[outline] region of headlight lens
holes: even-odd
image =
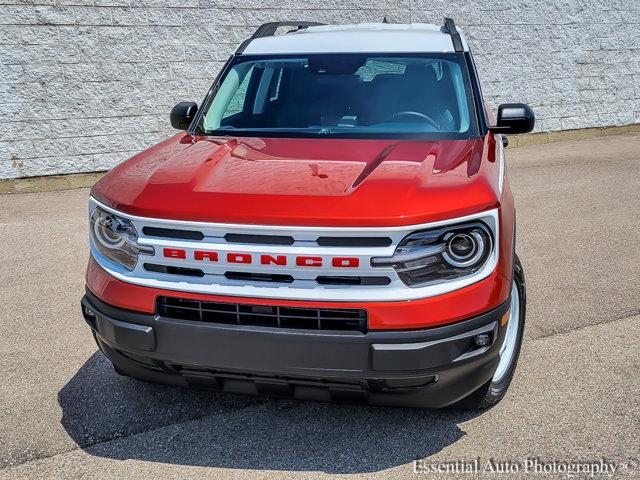
[[[376,267],[385,267],[392,266],[397,272],[401,280],[407,285],[412,287],[423,286],[457,279],[475,274],[485,265],[492,251],[493,245],[493,237],[490,229],[483,222],[471,222],[437,229],[414,233],[403,239],[392,257],[380,257],[371,259],[371,266]]]
[[[90,218],[90,237],[93,244],[102,255],[130,270],[135,268],[140,253],[153,253],[153,247],[143,246],[138,245],[138,240],[137,233],[134,226],[128,219],[120,217],[114,214],[97,207],[93,212]]]

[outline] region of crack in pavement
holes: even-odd
[[[595,326],[613,323],[620,321],[628,320],[640,316],[640,308],[624,314],[624,316],[620,316],[606,319],[585,325],[577,326],[573,328],[555,331],[531,338],[530,341],[533,342],[544,339],[546,339],[560,335],[567,334],[575,331],[579,331],[590,328]],[[525,326],[526,329],[526,323]]]

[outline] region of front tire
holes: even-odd
[[[524,275],[522,266],[518,257],[516,255],[514,265],[514,271],[511,295],[511,301],[509,313],[509,320],[503,343],[500,348],[500,362],[492,379],[466,397],[453,404],[450,408],[468,410],[481,410],[489,408],[497,404],[505,395],[512,381],[519,357],[524,329],[526,310],[526,292]]]

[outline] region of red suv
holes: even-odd
[[[89,204],[90,256],[81,308],[101,351],[110,359],[118,373],[143,380],[183,386],[206,386],[234,392],[286,396],[291,398],[407,406],[483,408],[499,402],[510,384],[519,354],[525,317],[525,287],[522,268],[515,254],[515,209],[504,166],[505,134],[531,132],[535,116],[525,104],[501,104],[496,121],[484,103],[474,63],[465,38],[449,18],[444,25],[369,24],[333,26],[304,22],[281,22],[262,25],[228,60],[200,107],[182,101],[171,111],[171,124],[181,132],[131,158],[104,176],[92,189]]]

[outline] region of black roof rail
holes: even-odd
[[[451,18],[446,17],[444,20],[444,33],[448,33],[450,34],[455,52],[463,52],[464,50],[461,37],[456,27],[454,20]]]
[[[244,51],[251,41],[255,39],[274,35],[279,27],[294,27],[295,31],[307,28],[313,26],[319,26],[324,25],[323,23],[302,21],[285,21],[283,22],[270,22],[260,25],[250,38],[242,42],[235,53],[240,54]]]

